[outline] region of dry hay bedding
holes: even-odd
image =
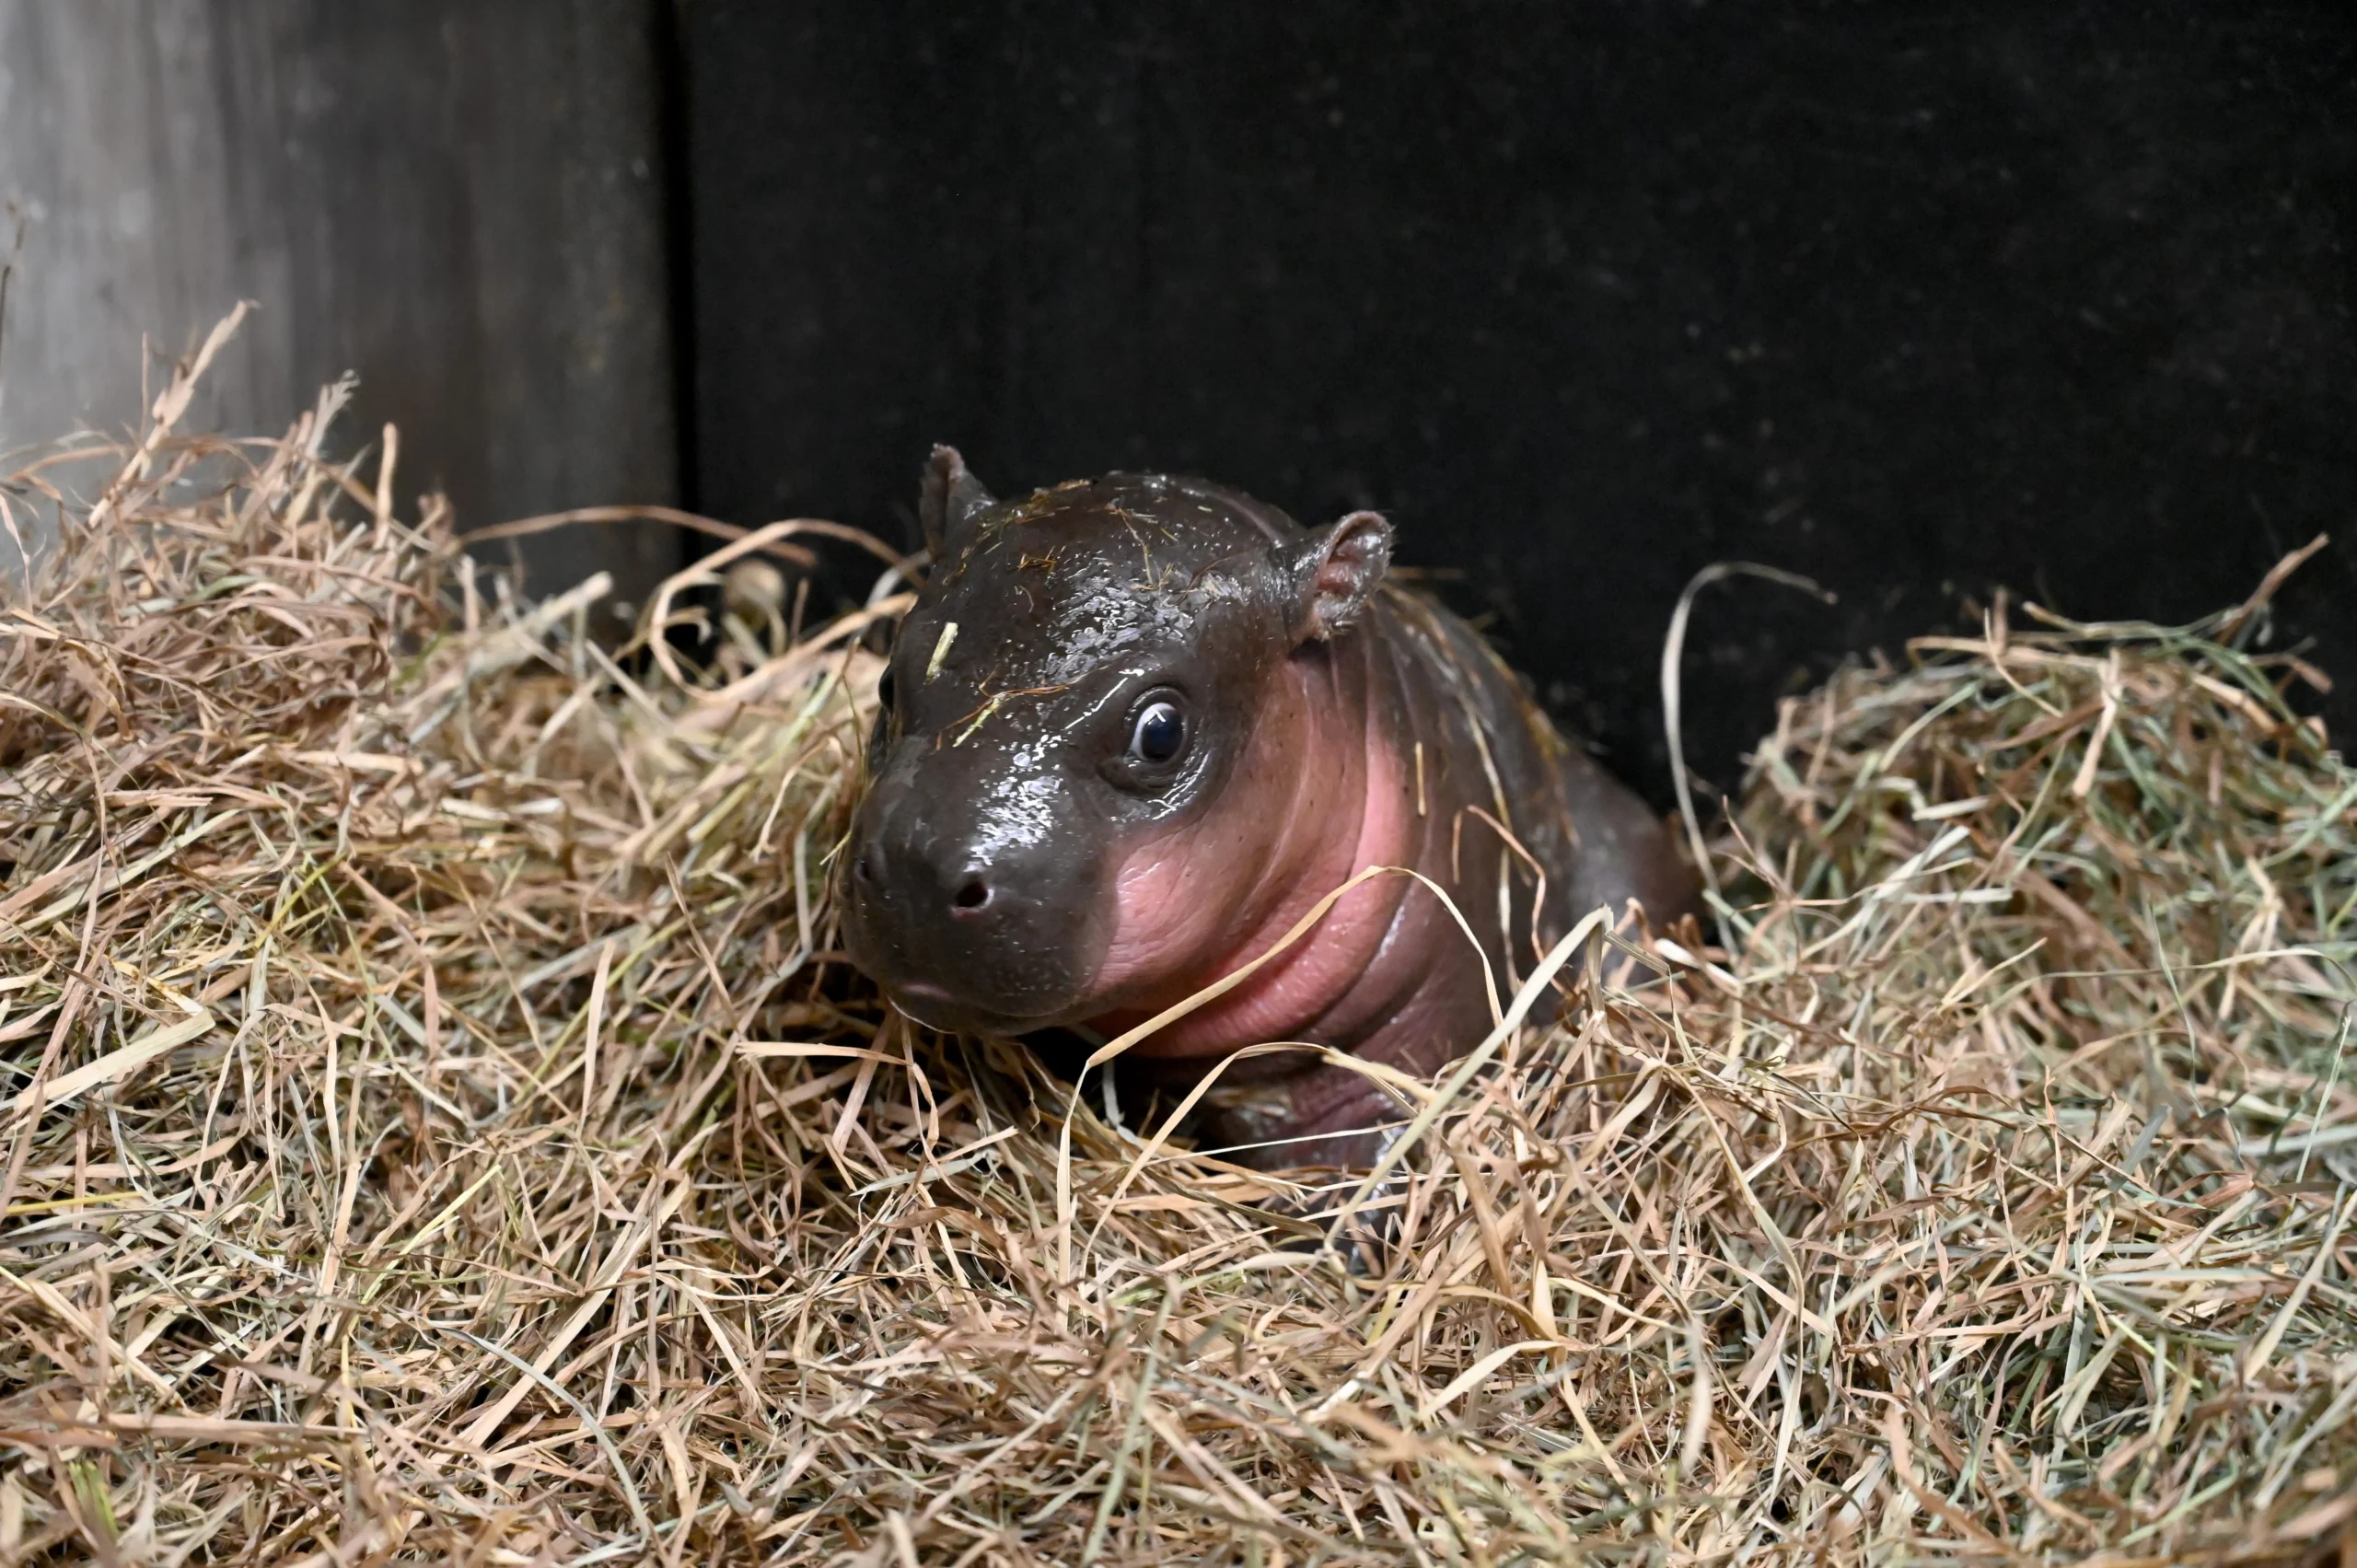
[[[72,449],[6,482],[12,525],[36,502],[62,514],[63,540],[0,614],[0,1554],[11,1562],[823,1560],[912,1562],[2286,1559],[2330,1539],[2357,1508],[2357,1333],[2349,1252],[2357,1099],[2344,1070],[2357,779],[2281,701],[2284,672],[2212,641],[2239,628],[2069,627],[1924,645],[1909,671],[1852,671],[1784,709],[1720,854],[1739,956],[1723,965],[1634,929],[1575,944],[1558,977],[1583,1003],[1568,1030],[1507,1030],[1472,1071],[1401,1091],[1428,1132],[1377,1202],[1395,1244],[1347,1259],[1258,1203],[1269,1184],[1107,1121],[1014,1048],[935,1037],[890,1019],[832,955],[823,863],[843,823],[874,669],[854,618],[774,656],[736,632],[716,672],[630,678],[580,633],[587,592],[532,609],[475,581],[435,506],[419,527],[393,516],[390,475],[319,457],[332,399],[275,443],[177,437],[178,386],[135,450]],[[87,510],[41,499],[68,468],[121,465]]]

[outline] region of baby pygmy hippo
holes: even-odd
[[[921,505],[935,565],[894,643],[869,759],[872,781],[841,858],[848,951],[901,1010],[930,1025],[1010,1036],[1079,1025],[1110,1036],[1192,994],[1270,948],[1319,900],[1365,866],[1411,866],[1448,892],[1481,945],[1478,952],[1433,891],[1400,875],[1373,877],[1343,897],[1306,937],[1236,988],[1138,1043],[1121,1070],[1190,1082],[1237,1048],[1274,1041],[1313,1042],[1422,1074],[1475,1045],[1491,1028],[1483,960],[1500,982],[1588,910],[1637,897],[1657,920],[1691,907],[1692,879],[1646,807],[1559,736],[1469,625],[1427,599],[1385,580],[1392,530],[1370,511],[1312,531],[1245,494],[1192,480],[1120,473],[998,503],[946,447],[934,451]],[[1213,1137],[1261,1167],[1371,1163],[1396,1107],[1364,1076],[1305,1052],[1275,1052],[1234,1064],[1214,1091]]]

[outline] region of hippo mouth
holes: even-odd
[[[1013,1038],[1067,1021],[1063,1013],[1034,1015],[1002,1012],[981,1006],[946,985],[922,981],[887,981],[883,987],[895,1008],[922,1025],[945,1031]]]

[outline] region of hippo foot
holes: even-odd
[[[1392,1171],[1357,1205],[1350,1202],[1364,1184],[1364,1174],[1378,1164],[1406,1129],[1406,1111],[1367,1080],[1347,1069],[1318,1068],[1283,1079],[1216,1091],[1197,1144],[1202,1151],[1240,1165],[1290,1178],[1290,1186],[1257,1205],[1291,1222],[1282,1250],[1336,1249],[1354,1275],[1382,1273],[1399,1231],[1408,1185],[1403,1172]]]
[[[1341,1066],[1317,1065],[1279,1077],[1219,1086],[1204,1097],[1209,1111],[1198,1147],[1250,1168],[1270,1171],[1329,1168],[1340,1171],[1365,1171],[1376,1165],[1410,1120],[1411,1109],[1363,1074]]]
[[[1319,1251],[1329,1248],[1341,1257],[1349,1272],[1361,1278],[1381,1275],[1397,1249],[1407,1197],[1407,1179],[1398,1172],[1388,1173],[1358,1205],[1350,1202],[1364,1182],[1360,1171],[1302,1170],[1293,1173],[1299,1185],[1260,1201],[1258,1207],[1287,1222],[1287,1235],[1274,1246],[1280,1251]]]

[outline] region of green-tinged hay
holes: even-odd
[[[1922,645],[1908,672],[1852,671],[1783,710],[1720,856],[1736,954],[1691,952],[1628,922],[1563,967],[1573,1024],[1517,1033],[1462,1086],[1344,1246],[1262,1203],[1279,1186],[1108,1121],[1096,1079],[1075,1096],[1015,1045],[940,1038],[890,1016],[834,951],[827,866],[853,793],[875,665],[859,634],[897,600],[777,654],[735,625],[711,674],[635,678],[581,633],[598,584],[534,608],[474,577],[435,507],[415,526],[394,515],[392,474],[321,459],[331,401],[275,443],[148,436],[83,509],[42,498],[56,467],[5,480],[6,505],[57,509],[61,538],[0,619],[0,1562],[1019,1562],[2299,1561],[2357,1519],[2357,1104],[2348,1045],[2357,779],[2282,703],[2278,667],[2226,647],[2249,617],[2190,630],[2071,625]]]

